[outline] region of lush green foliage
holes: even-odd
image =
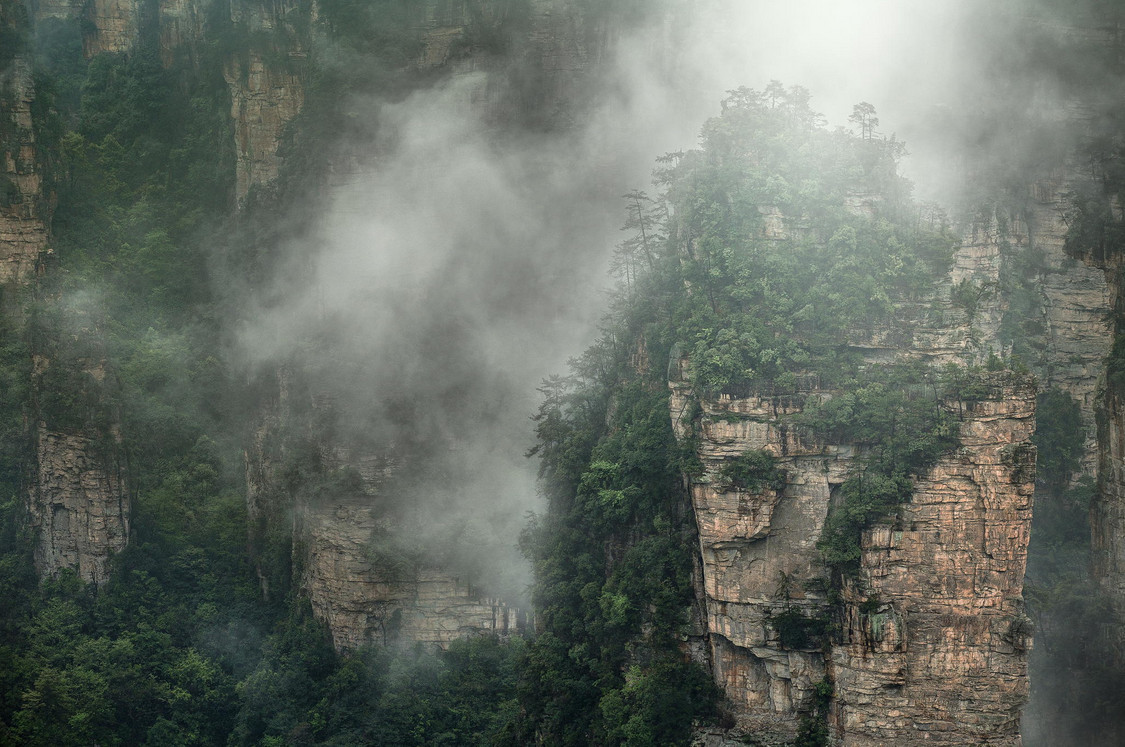
[[[535,562],[537,623],[546,631],[531,642],[524,664],[520,689],[521,717],[514,735],[525,742],[535,734],[557,744],[666,744],[683,742],[693,719],[709,714],[713,688],[705,671],[683,661],[680,646],[690,602],[692,537],[677,471],[680,450],[672,435],[668,412],[668,396],[660,381],[630,375],[627,383],[615,384],[612,352],[605,343],[586,354],[580,374],[568,381],[555,378],[544,385],[546,398],[538,417],[541,461],[551,499],[551,511],[529,530],[524,543]],[[607,428],[605,412],[611,406],[613,414]]]
[[[766,488],[773,490],[781,490],[785,483],[785,472],[777,467],[775,458],[763,451],[748,451],[728,463],[721,469],[721,477],[738,489],[753,492]]]
[[[792,387],[794,374],[813,370],[829,378],[854,370],[855,361],[841,341],[894,324],[899,304],[925,297],[949,264],[954,241],[950,233],[918,220],[907,200],[907,187],[894,172],[894,163],[902,148],[895,141],[863,140],[841,131],[828,132],[809,106],[808,92],[773,85],[763,93],[740,88],[724,102],[724,113],[704,127],[703,149],[682,155],[664,175],[669,200],[677,208],[667,230],[683,261],[683,280],[696,291],[685,296],[676,312],[683,343],[688,347],[696,386],[706,393],[766,382]]]
[[[656,198],[639,191],[626,195],[628,239],[619,245],[613,268],[623,280],[606,336],[579,361],[572,376],[544,382],[537,448],[552,508],[528,534],[538,578],[537,605],[545,632],[533,644],[521,701],[526,719],[552,740],[565,744],[666,743],[705,711],[705,700],[680,699],[676,731],[658,732],[651,715],[621,713],[622,707],[647,701],[629,691],[658,684],[645,673],[678,656],[676,632],[688,603],[692,544],[686,541],[678,474],[694,474],[698,467],[671,436],[663,370],[631,370],[626,364],[639,339],[654,362],[687,355],[693,384],[700,395],[756,389],[781,396],[833,389],[834,396],[813,400],[795,425],[812,437],[855,444],[864,450],[863,466],[842,488],[844,495],[829,521],[822,548],[828,563],[842,573],[858,565],[860,531],[910,498],[913,479],[956,443],[957,417],[938,403],[956,383],[940,381],[926,366],[862,366],[847,342],[897,324],[903,309],[926,303],[950,263],[953,240],[944,227],[919,220],[893,167],[902,146],[873,138],[874,110],[857,108],[862,135],[826,131],[809,107],[807,92],[773,84],[763,94],[740,88],[724,102],[724,113],[706,124],[701,149],[663,158]],[[719,478],[745,491],[784,487],[784,476],[770,455],[753,450],[726,464]],[[807,648],[831,633],[830,620],[788,607],[770,620],[787,648]],[[823,707],[801,732],[802,744],[824,743]],[[701,673],[685,667],[671,677],[685,692]]]
[[[1071,395],[1057,388],[1051,388],[1039,394],[1036,408],[1037,426],[1033,441],[1037,449],[1038,480],[1056,491],[1064,489],[1074,473],[1078,471],[1085,445],[1086,433],[1079,404]]]
[[[826,563],[837,573],[851,573],[858,570],[861,553],[860,545],[862,530],[894,512],[898,506],[908,501],[913,492],[912,478],[923,476],[941,455],[957,445],[958,425],[956,416],[942,406],[939,396],[941,390],[936,373],[924,366],[902,364],[874,370],[842,393],[811,407],[799,417],[798,422],[818,435],[838,443],[852,443],[864,449],[862,467],[838,487],[839,499],[830,514],[819,544]],[[967,388],[960,382],[953,390],[963,396]]]

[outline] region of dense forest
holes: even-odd
[[[720,418],[703,403],[756,396],[799,405],[777,422],[806,442],[856,450],[815,543],[817,583],[783,602],[768,620],[771,639],[784,651],[826,650],[846,640],[850,604],[872,619],[883,602],[864,586],[865,532],[900,519],[920,479],[960,450],[967,408],[1038,376],[1036,505],[1025,596],[1044,651],[1032,664],[1032,688],[1065,672],[1057,711],[1080,707],[1090,735],[1116,722],[1125,682],[1102,650],[1114,603],[1090,574],[1090,512],[1100,489],[1086,454],[1092,431],[1072,393],[1052,384],[1039,279],[1054,271],[1033,251],[1014,250],[1025,173],[980,167],[964,206],[919,205],[899,168],[907,146],[880,131],[875,107],[857,102],[846,125],[830,127],[815,108],[815,91],[779,83],[729,91],[693,147],[658,158],[651,185],[632,185],[617,209],[624,238],[612,251],[609,295],[596,343],[542,383],[528,455],[535,460],[545,504],[517,539],[535,579],[527,593],[533,623],[519,635],[470,634],[441,647],[418,644],[338,646],[302,587],[305,557],[293,515],[326,495],[363,493],[361,473],[325,458],[323,444],[373,438],[368,420],[350,423],[310,406],[277,415],[276,482],[266,507],[248,506],[247,445],[282,389],[311,392],[322,339],[271,368],[245,363],[235,341],[245,316],[297,294],[306,277],[283,253],[309,231],[303,210],[352,162],[381,157],[348,150],[382,125],[354,113],[364,95],[396,104],[447,79],[456,65],[416,66],[425,46],[411,2],[324,0],[313,13],[302,4],[271,27],[234,15],[225,3],[205,3],[201,39],[169,51],[157,3],[140,2],[134,46],[90,55],[86,19],[37,16],[18,0],[0,0],[0,114],[15,110],[30,80],[31,135],[0,115],[0,146],[31,141],[51,236],[30,282],[4,284],[0,309],[0,745],[666,745],[736,727],[737,717],[700,651],[705,628],[693,486],[716,481],[742,493],[784,492],[787,476],[773,452],[750,449],[707,474],[697,452],[703,430]],[[108,578],[96,584],[67,569],[41,578],[28,505],[47,433],[72,433],[127,476],[128,544],[109,560]],[[450,60],[478,60],[505,84],[487,95],[489,138],[563,130],[574,125],[535,74],[501,62],[518,56],[533,4],[515,1],[468,13]],[[282,130],[280,172],[240,194],[230,79],[252,68],[251,54],[304,80],[303,108]],[[1119,102],[1103,106],[1079,152],[1095,173],[1069,195],[1067,250],[1073,257],[1113,265],[1122,233]],[[964,327],[972,334],[1000,295],[999,347],[974,346],[960,366],[909,353],[914,334]],[[996,229],[1005,252],[996,285],[949,281],[963,233],[981,223]],[[606,44],[622,26],[664,7],[623,1],[580,3],[590,50]],[[795,747],[836,744],[829,712],[835,682],[826,674],[800,709]],[[695,401],[677,425],[670,413],[669,368],[683,371]],[[423,560],[394,544],[369,550],[374,564],[401,569]],[[1124,385],[1125,341],[1116,335],[1105,366],[1110,392]],[[0,172],[0,208],[23,204],[19,184]],[[1074,10],[1101,19],[1114,3]]]

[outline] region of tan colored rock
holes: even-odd
[[[328,500],[320,506],[304,505],[298,512],[297,535],[304,550],[301,586],[318,618],[328,623],[336,648],[349,651],[366,644],[383,645],[420,642],[444,647],[456,639],[488,632],[505,635],[521,629],[525,623],[521,613],[500,601],[482,596],[452,569],[403,567],[389,567],[372,553],[373,534],[393,530],[380,515],[379,502],[368,496]]]
[[[120,433],[115,431],[104,436],[48,430],[46,423],[40,423],[36,439],[37,463],[35,486],[29,503],[30,525],[36,536],[34,557],[37,570],[42,577],[53,577],[64,569],[73,569],[83,581],[100,585],[109,579],[108,560],[126,547],[129,530],[129,509],[123,468],[124,464]]]
[[[173,63],[179,50],[186,48],[193,48],[202,42],[204,37],[205,7],[199,0],[160,0],[158,9],[161,59],[164,66],[168,67]]]
[[[1005,233],[1000,231],[995,221],[976,223],[967,230],[955,255],[949,284],[967,280],[984,289],[978,311],[971,320],[949,303],[947,289],[937,295],[942,324],[922,327],[914,335],[913,352],[935,362],[984,362],[989,352],[1006,355],[1010,347],[1001,340],[1001,323],[1010,301],[1000,284],[1005,252],[1011,260],[1030,253],[1040,253],[1041,272],[1032,280],[1043,310],[1037,342],[1042,345],[1044,366],[1035,365],[1041,388],[1058,387],[1078,400],[1087,426],[1086,472],[1093,472],[1095,461],[1095,413],[1098,408],[1098,381],[1114,336],[1108,313],[1113,306],[1114,291],[1105,269],[1078,261],[1065,252],[1066,222],[1065,213],[1079,167],[1070,163],[1051,176],[1029,186],[1027,217],[1011,216]]]
[[[34,18],[37,24],[49,18],[71,21],[80,18],[83,22],[83,54],[88,58],[104,52],[114,53],[131,51],[137,40],[140,5],[137,0],[42,0],[34,4]]]
[[[104,52],[116,53],[130,51],[137,40],[137,27],[139,8],[138,0],[93,0],[86,7],[85,14],[93,27],[93,33],[84,35],[84,52],[88,58]]]
[[[246,196],[251,187],[263,185],[276,179],[281,162],[278,149],[285,126],[299,113],[304,101],[304,84],[296,68],[280,69],[267,63],[260,52],[250,51],[246,63],[239,59],[231,59],[223,72],[230,88],[232,102],[231,115],[235,124],[236,166],[236,197],[240,199]]]
[[[1031,630],[1023,609],[1022,594],[1034,490],[1034,449],[1029,442],[1034,429],[1035,388],[1031,383],[1012,380],[993,399],[966,406],[958,453],[944,457],[926,477],[917,481],[913,499],[902,508],[896,523],[878,526],[864,534],[862,568],[863,591],[848,588],[843,643],[832,650],[832,670],[836,686],[832,720],[845,745],[1020,745],[1019,713],[1028,696],[1027,659]],[[880,601],[876,612],[861,615],[859,606],[871,596]]]
[[[12,109],[5,111],[0,108],[0,116],[9,118],[14,128],[14,138],[0,143],[0,251],[0,285],[12,284],[23,285],[33,278],[40,256],[48,250],[49,208],[35,154],[35,142],[31,110],[34,96],[30,65],[25,59],[17,58],[9,68]]]
[[[1012,634],[1022,623],[1022,588],[1030,523],[1033,469],[1034,386],[1014,378],[997,390],[995,399],[963,407],[962,449],[942,460],[927,477],[918,481],[915,496],[892,525],[876,526],[865,535],[861,587],[849,586],[843,607],[834,612],[826,601],[827,576],[817,548],[834,492],[856,465],[854,449],[803,440],[786,422],[816,391],[785,398],[756,396],[702,401],[696,432],[704,474],[691,482],[691,493],[699,531],[707,625],[714,674],[734,708],[740,730],[767,744],[782,744],[796,735],[802,714],[812,711],[815,685],[826,678],[836,685],[831,722],[842,745],[1019,744],[1019,711],[1027,697],[1026,636]],[[789,609],[811,616],[843,615],[841,641],[824,651],[816,643],[804,651],[784,648],[773,619]],[[724,483],[720,470],[726,462],[752,449],[771,453],[786,476],[784,489],[747,492]],[[682,361],[671,383],[673,421],[680,438],[688,432],[691,398]],[[879,596],[878,610],[862,615],[860,606],[872,593]]]

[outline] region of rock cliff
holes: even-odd
[[[27,501],[29,525],[35,535],[35,565],[41,576],[54,576],[64,569],[73,569],[82,580],[99,585],[108,579],[107,559],[124,548],[128,538],[129,506],[123,475],[120,431],[114,426],[107,431],[67,427],[41,420],[27,437],[32,443],[34,463],[30,470]],[[7,291],[1,312],[10,318],[12,329],[20,329],[25,322],[25,312],[16,299],[36,281],[37,270],[50,251],[49,236],[52,203],[44,191],[44,173],[35,144],[36,123],[32,115],[35,94],[28,62],[17,56],[4,72],[9,84],[6,93],[11,104],[0,113],[6,119],[0,127],[0,151],[3,157],[0,172],[0,285]],[[39,385],[42,373],[52,365],[46,357],[36,359],[33,384]],[[93,365],[90,374],[104,377],[104,369]]]
[[[252,187],[266,185],[277,178],[281,162],[278,150],[286,125],[299,114],[304,103],[306,61],[310,42],[309,19],[316,14],[313,4],[299,0],[280,2],[261,2],[254,0],[240,0],[230,5],[230,21],[245,33],[247,39],[254,40],[247,49],[230,54],[223,72],[230,90],[232,119],[234,123],[236,154],[236,199],[244,198]]]
[[[374,536],[395,530],[383,517],[378,495],[333,498],[318,505],[303,505],[298,512],[297,534],[304,548],[301,583],[316,615],[327,623],[337,649],[349,650],[365,644],[424,643],[444,647],[457,638],[485,632],[506,635],[526,629],[526,621],[519,611],[500,600],[484,597],[453,569],[405,564],[398,566],[373,552]]]
[[[375,551],[376,538],[396,533],[387,484],[391,474],[413,457],[390,456],[391,446],[373,448],[323,433],[311,439],[301,431],[333,410],[331,399],[307,394],[320,385],[284,368],[272,379],[246,452],[252,547],[259,553],[266,551],[269,534],[292,533],[294,583],[310,601],[317,616],[328,624],[337,648],[348,650],[367,643],[413,641],[443,645],[470,632],[508,633],[525,626],[524,613],[475,589],[463,570],[410,561],[390,564]],[[465,105],[479,108],[483,117],[518,129],[530,120],[537,126],[568,126],[564,111],[578,104],[579,80],[599,53],[598,34],[580,4],[555,0],[535,0],[526,16],[513,13],[510,4],[490,2],[427,2],[410,9],[407,36],[416,39],[418,54],[407,63],[407,76],[427,83],[444,75],[483,73],[481,86]],[[276,154],[282,131],[302,107],[302,56],[278,62],[277,49],[271,56],[254,52],[227,65],[238,144],[238,196],[277,177],[280,162]],[[361,488],[310,491],[288,485],[282,476],[301,440],[318,442],[316,460],[324,474],[353,470],[364,477]],[[246,2],[234,20],[277,34],[292,34],[293,25],[284,15],[298,12],[293,5],[260,6]],[[263,592],[270,593],[272,581],[262,569]],[[371,153],[355,155],[354,162],[371,162]]]
[[[0,99],[4,107],[0,111],[0,228],[0,285],[20,286],[30,281],[42,254],[48,250],[49,200],[43,189],[43,176],[38,164],[32,110],[34,95],[30,65],[23,57],[16,57],[3,75],[7,82],[6,101]]]
[[[129,509],[120,432],[116,428],[109,434],[75,432],[70,430],[52,430],[41,421],[36,433],[37,465],[30,503],[30,526],[36,532],[35,559],[36,567],[41,576],[54,576],[64,569],[73,569],[84,582],[102,585],[109,577],[108,559],[125,548],[129,534]]]
[[[836,489],[856,462],[853,447],[808,441],[787,424],[806,396],[704,399],[695,424],[686,420],[693,400],[681,368],[672,379],[672,413],[681,437],[694,429],[705,473],[690,485],[700,536],[709,639],[715,676],[734,705],[741,729],[768,744],[781,744],[795,737],[802,717],[812,712],[818,690],[830,682],[834,693],[828,721],[840,745],[1019,744],[1019,712],[1027,696],[1026,658],[1029,632],[1021,600],[1033,491],[1035,390],[1031,382],[1011,376],[994,382],[987,399],[973,403],[946,403],[962,412],[960,451],[942,459],[915,487],[915,496],[895,517],[864,532],[861,580],[845,587],[840,600],[829,605],[828,580],[816,547]],[[772,454],[786,477],[783,488],[743,491],[723,481],[720,470],[731,459],[754,449]],[[781,632],[786,620],[826,620],[831,616],[839,628],[827,649],[814,636],[795,643]]]

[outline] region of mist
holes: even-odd
[[[1045,126],[1059,155],[1070,146],[1056,137],[1068,120],[1066,89],[1029,64],[1017,37],[1028,28],[961,0],[930,2],[896,0],[760,2],[713,0],[685,4],[661,22],[643,23],[621,35],[584,80],[583,105],[571,125],[542,129],[497,125],[496,109],[512,72],[503,68],[452,75],[399,101],[362,96],[348,104],[357,118],[378,123],[336,146],[362,157],[307,209],[308,233],[279,251],[302,282],[262,294],[271,301],[247,309],[237,348],[251,366],[294,365],[336,408],[339,429],[352,442],[399,454],[403,466],[375,497],[391,519],[393,543],[467,575],[479,587],[513,600],[521,600],[532,577],[516,541],[530,513],[543,510],[534,463],[523,455],[533,443],[531,416],[537,405],[536,385],[593,341],[613,281],[605,274],[625,216],[621,194],[647,186],[656,156],[692,147],[703,120],[717,112],[725,91],[741,86],[763,88],[770,80],[806,87],[831,126],[845,126],[855,103],[872,102],[880,116],[879,133],[905,140],[909,154],[901,168],[916,186],[916,197],[954,207],[971,199],[969,180],[992,168],[997,182],[1041,156]]]

